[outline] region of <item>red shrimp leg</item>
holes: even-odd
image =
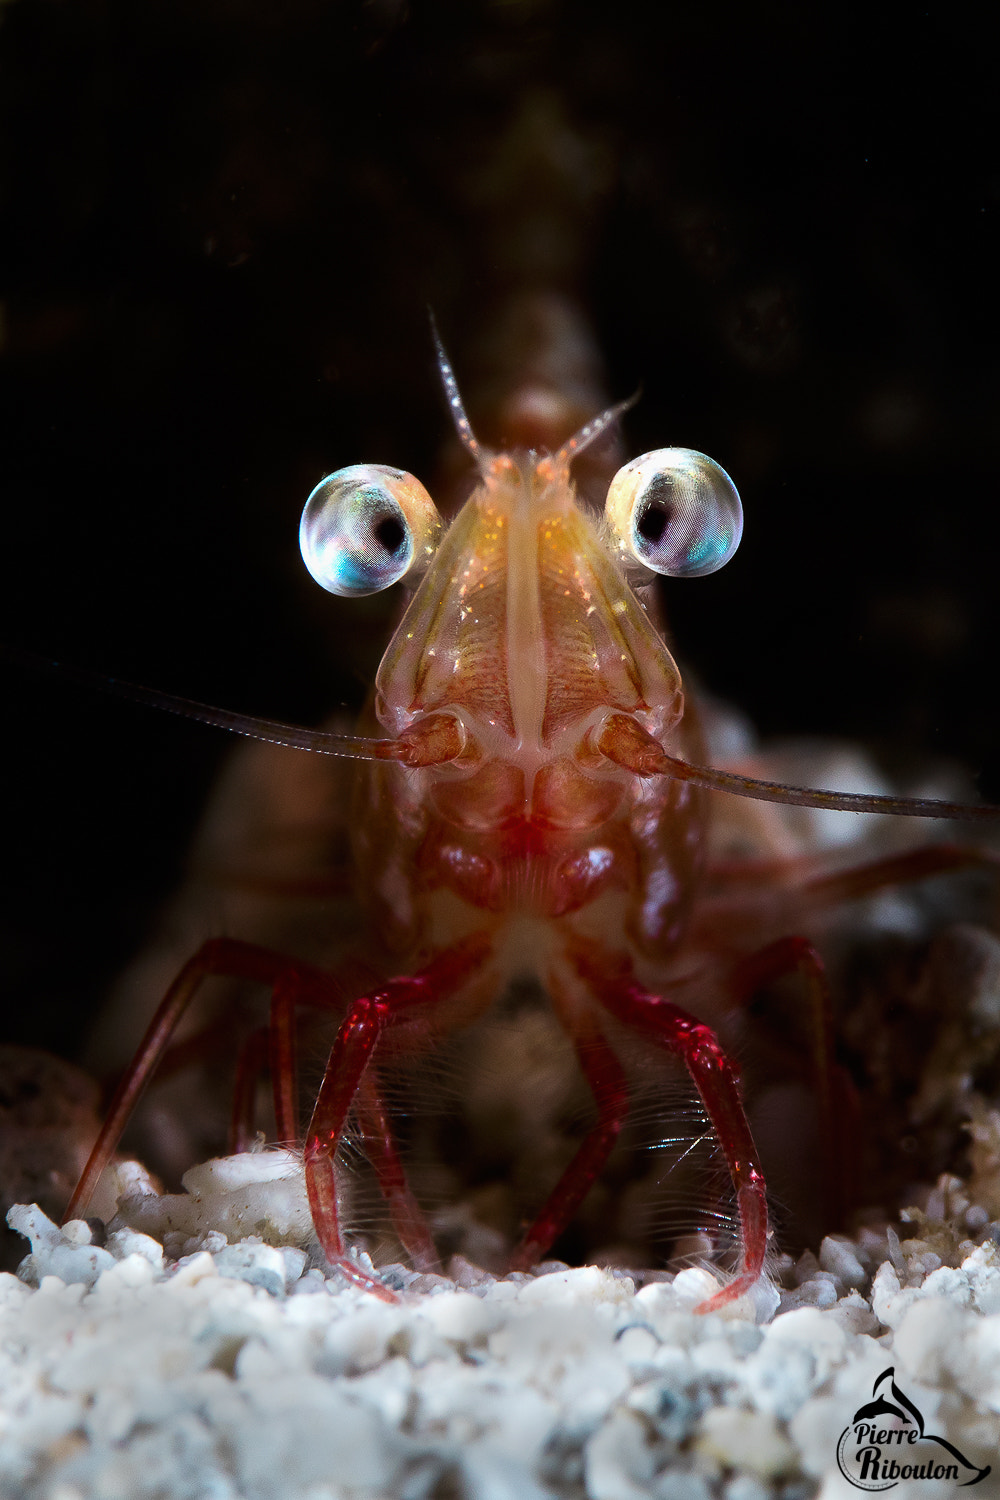
[[[1000,872],[1000,855],[996,851],[949,843],[937,843],[829,873],[816,874],[816,856],[750,859],[733,858],[710,862],[706,872],[709,882],[732,884],[785,884],[805,894],[811,906],[821,909],[855,899],[861,899],[890,886],[918,881],[960,869],[978,869]]]
[[[268,1027],[259,1027],[252,1032],[240,1049],[237,1062],[230,1121],[229,1146],[231,1154],[238,1154],[249,1150],[255,1138],[254,1106],[258,1082],[266,1064],[269,1051]]]
[[[733,1281],[697,1307],[699,1312],[710,1312],[739,1298],[753,1286],[762,1273],[768,1238],[768,1216],[764,1177],[740,1097],[737,1070],[725,1054],[713,1030],[671,1002],[640,987],[627,960],[610,973],[594,946],[579,942],[574,955],[575,966],[601,1004],[620,1021],[683,1060],[700,1095],[724,1153],[737,1198],[741,1230],[742,1257],[741,1270]]]
[[[774,980],[798,971],[806,982],[810,1020],[810,1049],[813,1077],[819,1100],[819,1110],[824,1129],[832,1125],[830,1080],[834,1065],[832,998],[824,964],[817,950],[806,938],[789,935],[744,958],[737,965],[731,981],[736,1001],[745,1004],[757,990]]]
[[[629,1099],[625,1075],[615,1054],[596,1027],[591,1027],[585,1035],[574,1035],[573,1039],[579,1063],[593,1094],[599,1116],[510,1259],[511,1271],[527,1271],[540,1260],[569,1223],[573,1215],[602,1170],[618,1138],[628,1111]]]
[[[230,1129],[230,1149],[235,1154],[249,1150],[256,1136],[254,1109],[258,1081],[267,1066],[271,1078],[276,1130],[276,1142],[294,1148],[299,1144],[297,1097],[297,1054],[295,1030],[296,1013],[302,1003],[316,1004],[319,997],[301,991],[301,982],[294,970],[278,979],[273,988],[269,1025],[255,1030],[244,1042],[237,1061]],[[335,994],[322,997],[323,1008],[327,1008],[334,998],[344,1004],[339,972],[336,981],[331,977],[328,982]],[[188,1050],[191,1062],[197,1060],[200,1053],[185,1043],[168,1053],[160,1070],[161,1076],[176,1051]]]
[[[272,1083],[277,1142],[297,1147],[302,1137],[299,1127],[297,1081],[296,1012],[303,1003],[329,1005],[330,994],[317,995],[303,991],[298,970],[291,970],[278,980],[273,989],[270,1014],[268,1059]],[[347,994],[355,994],[378,979],[370,966],[349,958],[338,967],[335,976],[324,976],[328,988],[334,989],[343,1007]]]
[[[415,1271],[432,1271],[439,1265],[439,1257],[424,1216],[409,1187],[380,1092],[374,1077],[374,1069],[370,1068],[361,1080],[356,1101],[356,1107],[364,1138],[366,1152],[373,1165],[382,1193],[389,1207],[392,1222],[400,1242],[410,1258]]]
[[[757,989],[787,974],[798,972],[804,979],[807,1001],[812,1082],[816,1092],[817,1111],[825,1161],[824,1180],[828,1185],[829,1216],[839,1223],[851,1198],[847,1167],[854,1154],[852,1150],[857,1106],[850,1083],[835,1061],[832,995],[825,967],[817,949],[804,937],[790,936],[779,940],[738,962],[731,983],[738,1003],[746,1003]]]
[[[413,1012],[451,997],[485,960],[491,945],[488,935],[480,934],[444,953],[415,976],[389,980],[378,990],[354,1000],[334,1042],[307,1132],[304,1156],[306,1183],[315,1229],[327,1259],[357,1283],[381,1296],[390,1296],[346,1257],[339,1221],[335,1172],[335,1156],[349,1114],[356,1101],[367,1068],[382,1036],[401,1022],[413,1019]],[[387,1162],[396,1160],[394,1147],[386,1157],[384,1140],[376,1150],[384,1172],[388,1173]],[[424,1024],[424,1035],[432,1033],[430,1021]]]
[[[969,848],[961,845],[947,843],[923,847],[834,873],[812,877],[804,882],[804,890],[812,905],[823,907],[866,896],[890,886],[920,880],[958,869],[978,868],[1000,871],[1000,856],[995,851]]]
[[[78,1216],[88,1202],[119,1141],[139,1099],[202,981],[210,976],[227,976],[276,986],[284,979],[294,983],[303,997],[309,997],[318,1005],[329,1004],[338,994],[333,981],[321,971],[296,963],[273,951],[237,940],[220,938],[208,941],[180,972],[157,1009],[132,1062],[118,1086],[90,1156],[65,1212],[64,1221]]]
[[[300,1140],[297,1101],[297,1074],[295,1024],[295,1014],[299,997],[294,986],[285,975],[275,983],[272,995],[268,1035],[269,1043],[268,1054],[273,1094],[277,1141],[296,1147]]]
[[[314,1227],[329,1265],[337,1269],[352,1283],[385,1301],[396,1302],[395,1296],[347,1256],[339,1224],[334,1158],[348,1113],[384,1024],[381,995],[356,999],[340,1030],[328,1061],[325,1076],[307,1133],[304,1160],[306,1185]]]

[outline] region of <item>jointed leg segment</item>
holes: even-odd
[[[619,1135],[628,1112],[629,1102],[626,1078],[615,1053],[594,1025],[573,1038],[579,1063],[597,1103],[598,1117],[511,1258],[510,1270],[528,1270],[538,1262],[569,1223],[574,1213],[603,1169]]]
[[[67,1207],[66,1219],[78,1216],[91,1197],[142,1094],[203,980],[211,976],[222,976],[276,986],[283,982],[293,986],[298,996],[315,1004],[329,1006],[336,998],[335,982],[318,970],[295,962],[270,950],[236,940],[221,938],[208,941],[180,972],[157,1009],[132,1062],[118,1086],[88,1162]]]
[[[335,1040],[305,1138],[305,1178],[314,1225],[327,1259],[358,1285],[384,1298],[392,1295],[346,1255],[338,1213],[335,1159],[348,1120],[353,1110],[400,1240],[417,1265],[432,1265],[436,1257],[429,1230],[407,1183],[373,1064],[381,1039],[398,1026],[415,1022],[423,1038],[434,1035],[433,1007],[455,996],[487,959],[492,940],[482,933],[437,956],[415,976],[392,979],[350,1003]],[[132,1065],[119,1087],[66,1216],[80,1213],[112,1155],[131,1112],[204,978],[221,975],[270,985],[272,998],[267,1044],[279,1137],[296,1140],[295,1020],[302,1004],[328,1010],[343,1007],[343,991],[335,978],[266,949],[226,938],[208,942],[180,973],[155,1014]],[[737,1075],[710,1028],[667,1000],[640,987],[627,964],[608,965],[604,954],[582,942],[573,955],[576,968],[593,996],[617,1020],[683,1060],[701,1096],[722,1147],[737,1195],[743,1250],[741,1275],[703,1305],[708,1310],[733,1300],[749,1288],[762,1272],[768,1229],[763,1177],[739,1094]],[[513,1259],[517,1269],[533,1264],[566,1226],[607,1161],[627,1115],[628,1091],[624,1069],[594,1020],[571,1029],[578,1059],[596,1101],[598,1118],[533,1223]],[[252,1094],[265,1059],[264,1033],[251,1036],[238,1070],[239,1097],[233,1117],[244,1135],[252,1128]]]
[[[658,1046],[682,1059],[701,1097],[723,1151],[736,1193],[741,1232],[742,1263],[739,1275],[699,1308],[708,1312],[734,1300],[748,1291],[762,1273],[768,1234],[768,1219],[764,1177],[740,1097],[737,1072],[711,1028],[669,1001],[640,987],[626,962],[611,970],[591,946],[580,944],[575,955],[576,968],[600,1003],[617,1019]]]
[[[384,1032],[420,1009],[448,999],[483,964],[491,946],[488,937],[482,934],[442,954],[417,975],[389,980],[382,988],[353,1002],[334,1042],[306,1136],[305,1153],[306,1184],[315,1228],[327,1258],[358,1280],[357,1268],[345,1260],[338,1214],[334,1168],[336,1152],[351,1109],[355,1106],[375,1049]],[[381,1139],[376,1143],[374,1164],[390,1204],[401,1240],[413,1233],[412,1210],[418,1211],[410,1193],[380,1102],[377,1106]],[[378,1093],[361,1095],[360,1110],[363,1124],[367,1113],[370,1122]],[[434,1251],[420,1217],[424,1250]]]

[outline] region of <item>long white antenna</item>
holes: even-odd
[[[460,440],[477,463],[481,463],[482,453],[480,445],[473,432],[466,413],[455,375],[440,338],[433,311],[430,315],[431,327],[436,349],[438,368],[452,415]]]

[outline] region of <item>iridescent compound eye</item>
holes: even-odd
[[[324,589],[341,596],[355,597],[379,592],[409,574],[417,577],[427,566],[442,532],[442,522],[426,490],[411,474],[382,465],[354,465],[327,476],[310,494],[302,514],[299,537],[303,559],[311,575]]]
[[[668,448],[645,454],[620,469],[612,481],[606,503],[606,517],[626,565],[637,563],[654,573],[675,577],[698,577],[721,569],[735,551],[742,535],[742,508],[738,493],[727,473],[709,457],[693,450]]]

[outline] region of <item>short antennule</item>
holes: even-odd
[[[588,422],[564,444],[552,458],[552,465],[558,467],[567,467],[576,456],[594,443],[639,400],[641,392],[637,390],[632,396],[610,407]]]
[[[464,406],[453,369],[442,344],[433,313],[431,313],[430,320],[436,351],[438,369],[458,435],[463,445],[478,464],[483,460],[481,447],[471,428]]]

